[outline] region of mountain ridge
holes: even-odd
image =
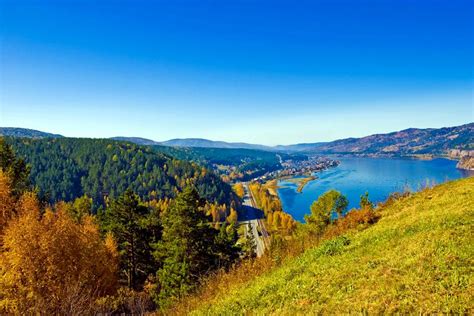
[[[33,138],[60,138],[64,137],[63,135],[50,133],[28,128],[8,127],[0,127],[0,136],[18,137]]]
[[[234,148],[249,149],[268,150],[272,150],[274,147],[257,144],[253,144],[242,142],[233,142],[217,141],[201,138],[177,138],[164,141],[158,144],[166,146],[183,147],[196,147],[219,148]]]
[[[269,146],[242,142],[233,142],[217,141],[201,138],[177,138],[164,141],[160,141],[139,137],[116,136],[109,139],[131,142],[140,145],[157,145],[174,147],[226,148],[263,150],[277,152],[281,151],[314,153],[371,156],[401,156],[424,155],[438,155],[449,156],[450,150],[474,150],[474,122],[452,127],[432,128],[410,128],[388,133],[379,133],[357,138],[353,137],[327,142],[301,143],[286,145]],[[48,133],[30,129],[16,128],[0,128],[0,135],[15,137],[44,138],[49,137],[64,137],[61,135]]]

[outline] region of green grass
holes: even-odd
[[[444,184],[400,200],[382,210],[382,217],[378,223],[363,231],[350,233],[324,243],[287,262],[282,266],[255,278],[250,282],[232,288],[230,292],[222,293],[212,300],[203,302],[193,314],[286,314],[343,313],[430,313],[437,312],[474,314],[474,284],[473,280],[474,260],[474,177]]]

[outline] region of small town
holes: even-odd
[[[331,159],[327,157],[319,156],[309,156],[307,160],[289,159],[285,160],[281,162],[282,168],[274,171],[268,172],[261,176],[256,179],[258,181],[265,181],[278,178],[285,177],[298,176],[307,175],[308,176],[314,173],[322,171],[333,167],[337,167],[340,163],[340,161]]]

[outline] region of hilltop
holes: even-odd
[[[194,302],[192,313],[197,315],[222,314],[307,314],[386,313],[472,313],[474,309],[472,298],[474,279],[472,270],[474,217],[474,177],[443,184],[394,201],[378,210],[381,217],[379,222],[362,231],[353,231],[309,249],[299,256],[285,261],[279,266],[246,282],[236,282],[234,286],[226,286],[224,292],[216,290],[210,295],[203,293],[195,299],[186,298],[184,305]]]
[[[65,137],[61,135],[49,133],[36,130],[24,128],[8,127],[0,127],[0,136],[18,137],[29,138],[58,138]]]

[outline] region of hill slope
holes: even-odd
[[[433,155],[447,155],[449,150],[455,149],[474,150],[474,123],[459,126],[436,129],[431,128],[425,129],[419,129],[413,128],[386,134],[377,134],[359,138],[351,138],[338,140],[324,144],[315,144],[315,147],[311,148],[306,147],[306,150],[313,150],[320,153],[333,154],[377,155],[399,156],[428,154]]]
[[[8,127],[0,127],[0,136],[20,137],[27,138],[58,138],[63,137],[62,135],[49,133],[31,129],[24,128]]]
[[[85,194],[93,198],[96,203],[103,203],[104,194],[114,199],[127,189],[131,189],[144,199],[174,197],[176,193],[188,184],[193,183],[203,197],[210,201],[216,201],[220,203],[228,203],[236,198],[229,187],[216,175],[193,163],[175,159],[167,155],[154,151],[151,147],[104,139],[87,139],[73,138],[41,139],[7,138],[7,142],[11,144],[19,157],[23,158],[31,167],[30,177],[32,184],[38,187],[41,195],[48,196],[51,201],[63,200],[69,201]]]
[[[302,255],[290,260],[280,267],[226,293],[215,295],[216,299],[202,304],[195,314],[294,314],[332,314],[366,312],[373,313],[431,313],[435,312],[474,313],[473,293],[474,287],[473,265],[474,251],[474,177],[444,184],[400,200],[382,210],[382,218],[378,223],[363,231],[352,233],[324,243],[320,246],[307,251]]]

